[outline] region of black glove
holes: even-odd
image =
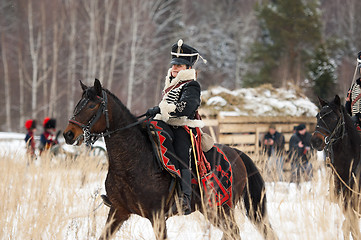
[[[146,113],[146,116],[151,118],[155,117],[156,114],[160,113],[160,109],[159,106],[154,106],[156,107],[150,108],[148,109]]]

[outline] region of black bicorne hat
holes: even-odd
[[[184,44],[182,39],[181,38],[178,42],[172,45],[172,49],[171,53],[172,57],[171,63],[172,65],[177,64],[192,66],[193,66],[200,56],[198,51],[194,48],[188,45]]]

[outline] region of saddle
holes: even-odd
[[[207,152],[202,151],[202,141],[200,136],[203,134],[197,128],[197,134],[193,136],[193,148],[192,152],[195,151],[197,162],[195,161],[193,152],[192,155],[192,168],[193,175],[192,182],[193,188],[197,186],[201,185],[210,206],[221,206],[226,204],[232,207],[232,172],[231,165],[227,157],[221,149],[219,145],[213,145],[210,149],[207,145]],[[180,168],[179,170],[174,163],[176,159],[171,157],[172,154],[167,153],[168,149],[166,145],[166,138],[169,137],[166,131],[155,121],[147,120],[145,124],[150,140],[152,143],[153,150],[158,166],[170,173],[175,178],[181,178]],[[189,130],[186,126],[185,128],[189,133]],[[209,138],[208,140],[208,146],[209,144]]]

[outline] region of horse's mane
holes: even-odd
[[[122,111],[124,111],[129,115],[136,121],[136,117],[131,113],[127,107],[123,104],[119,98],[107,89],[105,89],[103,88],[104,91],[112,97],[115,101],[122,109]]]
[[[119,99],[119,98],[107,89],[103,88],[102,88],[109,96],[113,98],[118,105],[119,105],[122,110],[122,112],[128,115],[129,115],[132,120],[136,121],[137,119],[129,110]],[[88,88],[83,92],[83,95],[86,94],[88,98],[92,99],[92,100],[96,99],[97,94],[93,86]]]
[[[121,107],[122,111],[126,111],[124,112],[129,115],[133,118],[136,119],[136,118],[129,110],[119,99],[119,98],[107,89],[103,88],[104,91],[114,99],[117,104]],[[86,91],[82,94],[87,94],[87,98],[88,97],[92,99],[95,99],[97,94],[96,93],[94,88],[93,86],[89,88],[85,90]]]

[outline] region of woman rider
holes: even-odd
[[[184,126],[186,126],[191,130],[197,127],[201,128],[205,124],[200,120],[196,119],[196,113],[201,101],[201,89],[199,84],[196,80],[196,71],[192,68],[200,56],[196,49],[188,45],[184,44],[182,40],[172,45],[171,54],[171,63],[172,67],[168,70],[168,73],[165,79],[165,86],[163,90],[163,97],[159,105],[153,108],[148,109],[147,116],[155,116],[154,119],[162,121],[168,125],[171,130],[170,136],[173,136],[173,146],[176,157],[176,164],[180,171],[181,181],[180,181],[183,194],[181,203],[184,214],[189,214],[191,211],[191,194],[192,196],[191,180],[192,176],[191,171],[191,150],[192,146],[190,136]],[[177,207],[174,205],[172,209],[174,213]]]

